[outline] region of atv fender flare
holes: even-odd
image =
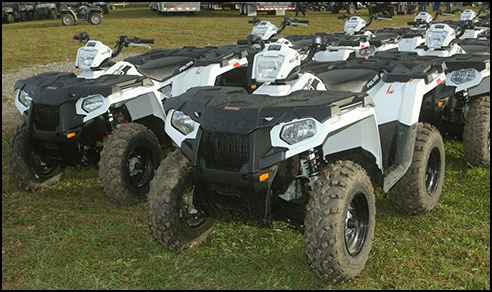
[[[61,12],[61,19],[63,16],[63,14],[70,14],[74,17],[74,21],[77,22],[78,20],[78,18],[76,14],[71,10],[65,10]]]
[[[323,157],[359,147],[370,153],[374,158],[379,169],[382,171],[383,167],[382,162],[382,153],[380,141],[379,131],[374,109],[370,104],[363,107],[356,107],[342,114],[334,116],[322,123],[315,120],[317,132],[314,136],[296,144],[290,145],[281,139],[280,135],[283,127],[288,124],[299,120],[278,124],[271,130],[270,135],[273,147],[282,147],[287,148],[285,159],[314,148],[321,146],[322,148]]]

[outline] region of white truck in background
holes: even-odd
[[[149,5],[152,11],[157,11],[162,13],[173,12],[196,12],[200,11],[200,2],[150,2],[150,4]]]
[[[249,16],[256,16],[258,12],[265,11],[269,14],[281,15],[285,15],[285,11],[290,10],[295,10],[295,2],[240,2],[240,13]]]

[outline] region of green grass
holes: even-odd
[[[66,61],[75,61],[76,53],[81,44],[72,37],[80,32],[88,32],[92,39],[97,39],[110,46],[114,45],[120,35],[137,36],[141,38],[155,38],[154,48],[174,48],[189,45],[201,46],[234,43],[239,39],[244,39],[251,31],[252,25],[247,22],[250,18],[241,15],[236,11],[229,11],[213,12],[206,10],[198,12],[193,17],[180,15],[159,15],[146,8],[128,8],[114,11],[104,16],[102,24],[96,26],[81,21],[73,26],[62,26],[60,20],[42,20],[2,25],[2,73],[4,74],[13,70],[38,64]],[[306,27],[287,27],[283,35],[294,34],[305,34],[323,31],[328,32],[342,32],[344,22],[329,12],[308,12],[306,19],[310,20],[310,24]],[[414,20],[412,15],[394,17],[394,21],[377,21],[370,26],[379,29],[386,26],[406,26],[407,21]],[[270,20],[279,27],[282,18],[259,13],[258,17],[263,20]],[[144,52],[146,49],[124,48],[125,52]],[[368,12],[366,8],[359,13],[364,19],[368,19]],[[458,17],[445,16],[441,19],[458,19]],[[287,16],[294,17],[295,13],[287,12]]]
[[[377,221],[374,244],[368,262],[360,277],[348,283],[330,284],[320,281],[307,265],[302,234],[279,221],[267,227],[256,224],[231,221],[219,221],[205,242],[191,249],[179,252],[169,251],[155,241],[148,227],[144,204],[128,207],[115,206],[106,199],[100,186],[97,169],[93,167],[82,169],[68,168],[65,176],[56,184],[34,193],[21,191],[13,185],[6,172],[5,157],[7,144],[11,133],[2,134],[2,289],[490,289],[490,168],[471,168],[464,162],[462,144],[452,139],[446,139],[446,178],[440,202],[432,212],[424,216],[413,217],[402,215],[393,208],[389,200],[381,191],[377,191]],[[73,60],[79,44],[70,38],[78,32],[86,31],[107,43],[113,43],[120,34],[156,39],[155,47],[171,48],[186,45],[202,45],[232,42],[248,34],[251,28],[246,17],[228,11],[213,13],[218,16],[211,19],[209,11],[203,11],[193,17],[177,16],[158,16],[145,9],[117,10],[105,18],[99,27],[80,23],[73,27],[62,27],[58,21],[36,21],[2,26],[2,73],[38,63]],[[319,31],[341,31],[343,24],[329,13],[307,13],[311,24],[306,28],[287,28],[286,33],[307,33]],[[400,16],[392,22],[382,22],[377,25],[403,25],[411,16]],[[23,33],[23,50],[13,43],[17,38],[15,32]],[[66,44],[64,48],[56,48],[56,43]],[[281,18],[268,17],[278,23]]]

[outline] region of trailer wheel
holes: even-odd
[[[314,185],[306,210],[304,235],[308,260],[311,267],[318,277],[325,281],[334,282],[341,282],[358,276],[363,269],[369,256],[374,236],[376,207],[373,187],[365,170],[360,166],[350,161],[338,161],[323,169]]]
[[[490,165],[490,96],[481,96],[473,99],[466,117],[465,125],[463,133],[463,144],[465,160],[474,166]]]
[[[436,206],[441,194],[445,172],[445,155],[442,137],[439,131],[432,125],[425,123],[418,123],[417,133],[413,156],[413,160],[409,168],[405,174],[395,185],[390,192],[390,199],[394,207],[403,213],[410,215],[417,215],[426,213],[430,211]]]
[[[154,178],[151,183],[147,205],[148,223],[153,235],[161,245],[172,250],[180,250],[193,247],[203,241],[211,231],[217,220],[209,216],[197,206],[193,204],[194,188],[190,176],[187,171],[190,164],[187,158],[182,154],[181,150],[177,149],[165,158],[158,169]]]

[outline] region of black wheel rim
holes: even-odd
[[[430,196],[434,195],[436,189],[439,183],[441,172],[441,157],[439,149],[436,147],[434,147],[431,152],[428,160],[425,175],[425,181],[427,193]]]
[[[369,229],[369,209],[367,201],[365,197],[362,193],[357,193],[353,198],[351,202],[345,215],[345,223],[344,230],[345,246],[348,253],[352,256],[357,256],[361,251],[365,245],[366,240]]]
[[[152,179],[153,173],[152,151],[148,147],[144,146],[139,146],[128,152],[125,162],[126,160],[126,171],[128,179],[132,185],[136,188],[140,188],[144,186]]]
[[[194,186],[190,186],[187,190],[183,195],[181,201],[179,212],[179,216],[184,223],[188,226],[194,228],[201,226],[206,221],[207,217],[206,213],[198,208],[193,202],[194,194],[194,190],[195,190]]]

